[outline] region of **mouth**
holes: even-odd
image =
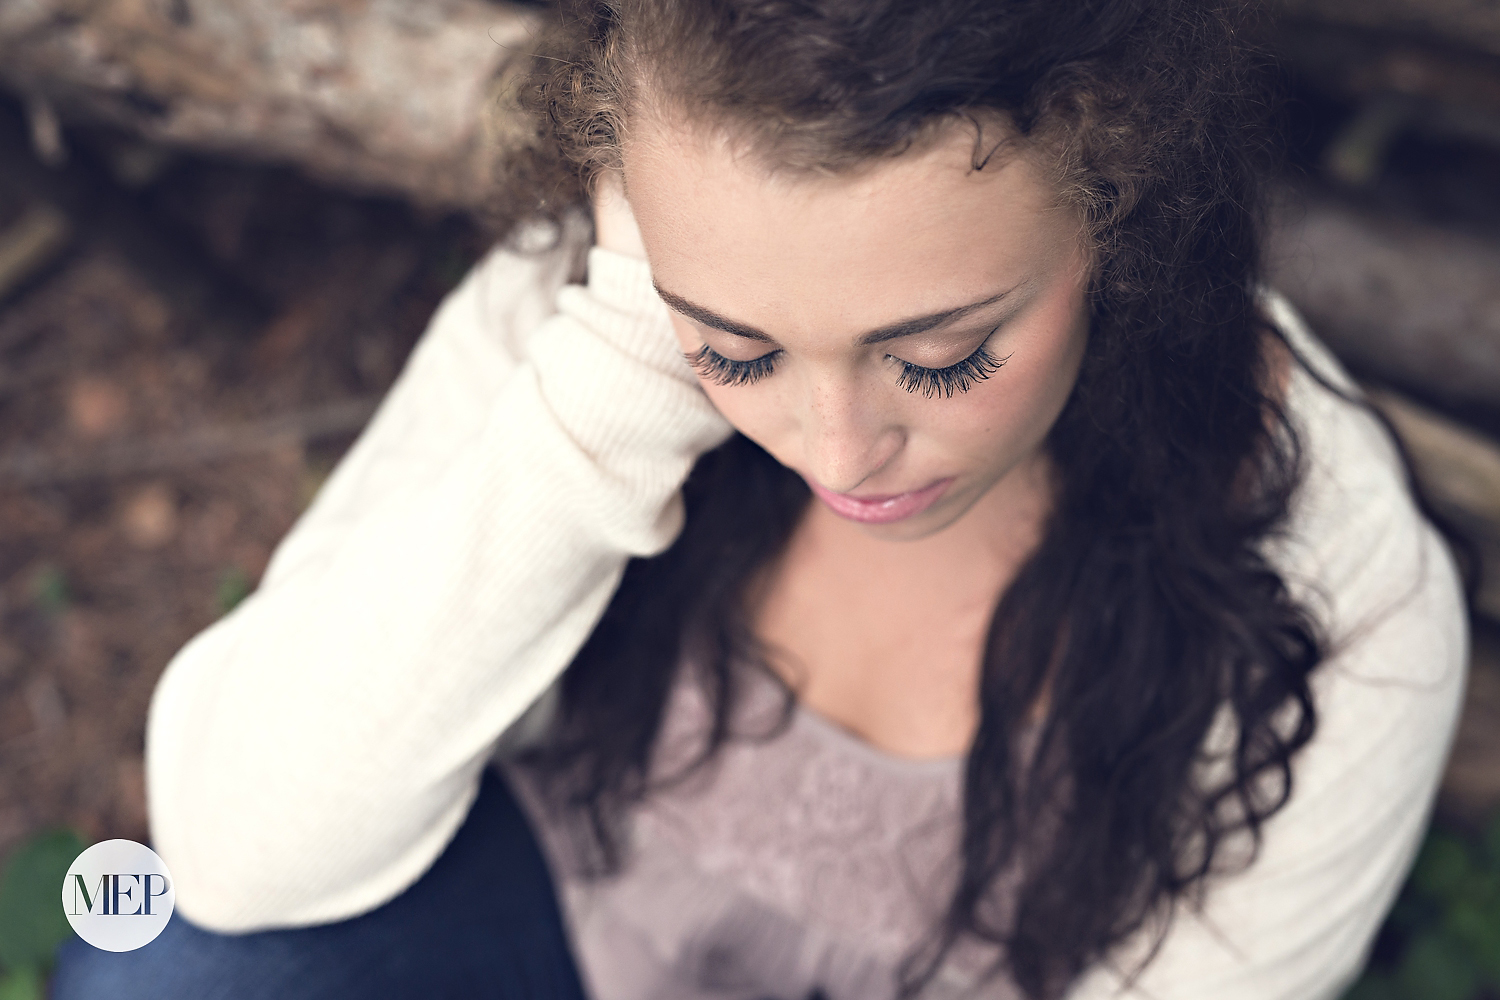
[[[808,478],[807,482],[814,493],[836,514],[847,519],[864,523],[889,523],[915,516],[931,506],[946,490],[953,481],[951,476],[918,490],[880,496],[857,496],[829,491]]]

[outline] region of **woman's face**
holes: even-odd
[[[715,406],[732,425],[802,476],[831,509],[875,537],[902,541],[927,537],[965,518],[1003,517],[1005,490],[1039,466],[1041,445],[1076,381],[1087,335],[1086,264],[1077,214],[1057,206],[1054,191],[1027,156],[993,157],[983,171],[973,171],[974,129],[952,124],[929,144],[850,176],[772,177],[720,141],[663,126],[636,132],[624,152],[625,187],[661,297],[668,303],[675,332]]]

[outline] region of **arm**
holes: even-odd
[[[496,739],[566,667],[606,606],[629,557],[663,551],[682,527],[680,485],[697,456],[730,433],[682,359],[644,259],[598,246],[588,250],[588,286],[564,285],[567,253],[533,260],[497,251],[478,266],[443,304],[373,422],[278,549],[258,590],[228,616],[192,640],[168,665],[153,696],[147,722],[147,785],[153,843],[177,879],[177,904],[189,918],[223,932],[322,923],[364,912],[395,896],[425,871],[461,824]]]
[[[1285,573],[1290,590],[1330,624],[1336,649],[1311,677],[1320,726],[1312,741],[1293,761],[1293,797],[1266,823],[1262,854],[1247,870],[1210,883],[1201,915],[1180,909],[1156,959],[1129,992],[1119,992],[1122,977],[1113,969],[1096,968],[1076,985],[1068,1000],[1099,1000],[1119,996],[1142,1000],[1336,1000],[1364,966],[1373,937],[1401,886],[1423,836],[1461,707],[1468,654],[1467,625],[1457,571],[1446,545],[1410,502],[1388,439],[1371,418],[1336,400],[1303,377],[1301,392],[1314,392],[1299,422],[1309,444],[1310,469],[1299,503],[1297,530],[1266,553]],[[1325,370],[1336,362],[1297,322],[1290,332]],[[1118,967],[1129,971],[1142,952],[1137,947],[1121,956]]]

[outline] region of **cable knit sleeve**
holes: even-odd
[[[365,912],[394,897],[427,870],[462,823],[496,740],[562,672],[604,611],[629,558],[666,549],[682,527],[681,484],[696,458],[731,433],[682,358],[645,261],[588,247],[588,285],[566,284],[567,266],[581,250],[578,220],[569,220],[574,245],[537,258],[496,250],[445,300],[371,424],[275,553],[260,587],[232,613],[196,637],[169,664],[152,696],[147,723],[147,791],[152,842],[176,879],[176,906],[191,920],[224,933],[324,923]]]

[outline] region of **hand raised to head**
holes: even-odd
[[[593,211],[595,226],[595,246],[646,260],[646,254],[635,217],[624,194],[622,176],[618,171],[605,169],[596,180],[593,201]]]

